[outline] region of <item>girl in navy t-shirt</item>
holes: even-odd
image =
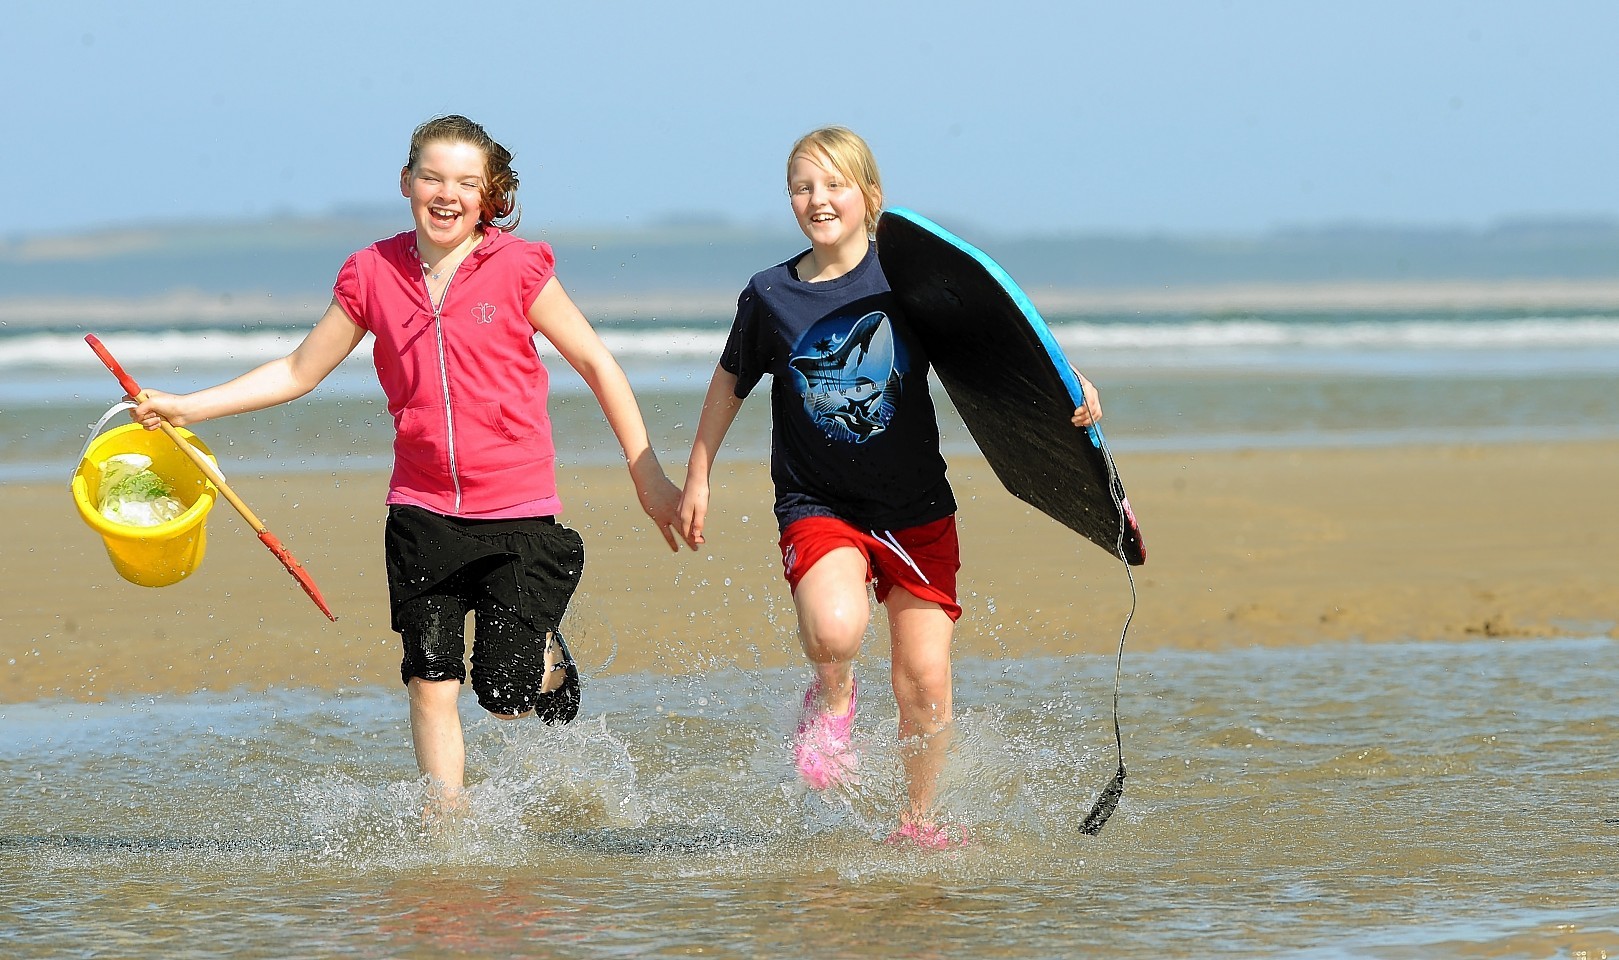
[[[755,275],[739,299],[736,319],[706,395],[680,506],[681,532],[690,543],[702,543],[713,461],[743,401],[766,374],[772,376],[772,475],[784,570],[797,611],[800,641],[816,675],[805,694],[792,746],[797,770],[811,788],[824,789],[855,779],[859,763],[850,743],[857,696],[853,667],[871,614],[865,587],[871,582],[890,622],[892,677],[909,800],[889,841],[935,848],[958,843],[963,835],[935,822],[931,813],[952,717],[950,641],[957,617],[956,576],[959,565],[955,510],[928,385],[928,360],[888,287],[872,242],[883,194],[875,160],[863,139],[845,128],[829,127],[805,135],[788,153],[787,184],[795,219],[812,244],[808,251]],[[1094,387],[1084,382],[1087,406],[1073,412],[1075,426],[1089,425],[1102,415]]]

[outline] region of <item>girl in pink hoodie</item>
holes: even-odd
[[[456,697],[464,680],[465,614],[477,618],[477,639],[471,679],[481,705],[499,718],[537,714],[548,722],[571,721],[580,704],[577,670],[557,628],[582,573],[583,545],[579,534],[555,521],[561,510],[547,402],[549,377],[532,340],[541,333],[590,386],[622,448],[640,504],[676,552],[679,492],[660,466],[626,375],[556,278],[550,245],[516,238],[518,180],[509,153],[477,124],[461,116],[444,116],[417,127],[399,181],[415,227],[352,254],[338,274],[331,304],[296,350],[221,385],[180,396],[154,391],[131,414],[150,429],[163,419],[177,426],[269,407],[309,394],[370,333],[374,362],[396,429],[385,546],[393,629],[400,633],[415,755],[430,788],[429,813],[452,811],[463,805],[465,751]]]

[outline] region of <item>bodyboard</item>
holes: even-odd
[[[1131,565],[1143,564],[1146,553],[1139,528],[1099,427],[1074,428],[1071,413],[1084,402],[1082,386],[1043,318],[1010,276],[986,254],[922,216],[901,207],[883,212],[877,230],[877,252],[886,277],[947,392],[985,458],[1008,491]]]

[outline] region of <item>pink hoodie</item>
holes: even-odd
[[[387,503],[414,504],[445,515],[487,518],[552,515],[560,511],[555,478],[555,454],[547,405],[549,376],[537,353],[527,312],[554,273],[554,254],[547,243],[525,241],[491,228],[452,275],[438,314],[430,301],[412,230],[380,241],[352,255],[339,272],[333,291],[338,303],[354,322],[375,336],[373,360],[395,424],[395,461]]]

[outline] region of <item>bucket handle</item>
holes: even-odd
[[[69,477],[69,484],[70,490],[78,470],[78,465],[82,462],[90,447],[110,419],[120,412],[135,409],[138,404],[128,401],[121,401],[108,409],[92,427],[78,457],[73,462],[73,472]]]

